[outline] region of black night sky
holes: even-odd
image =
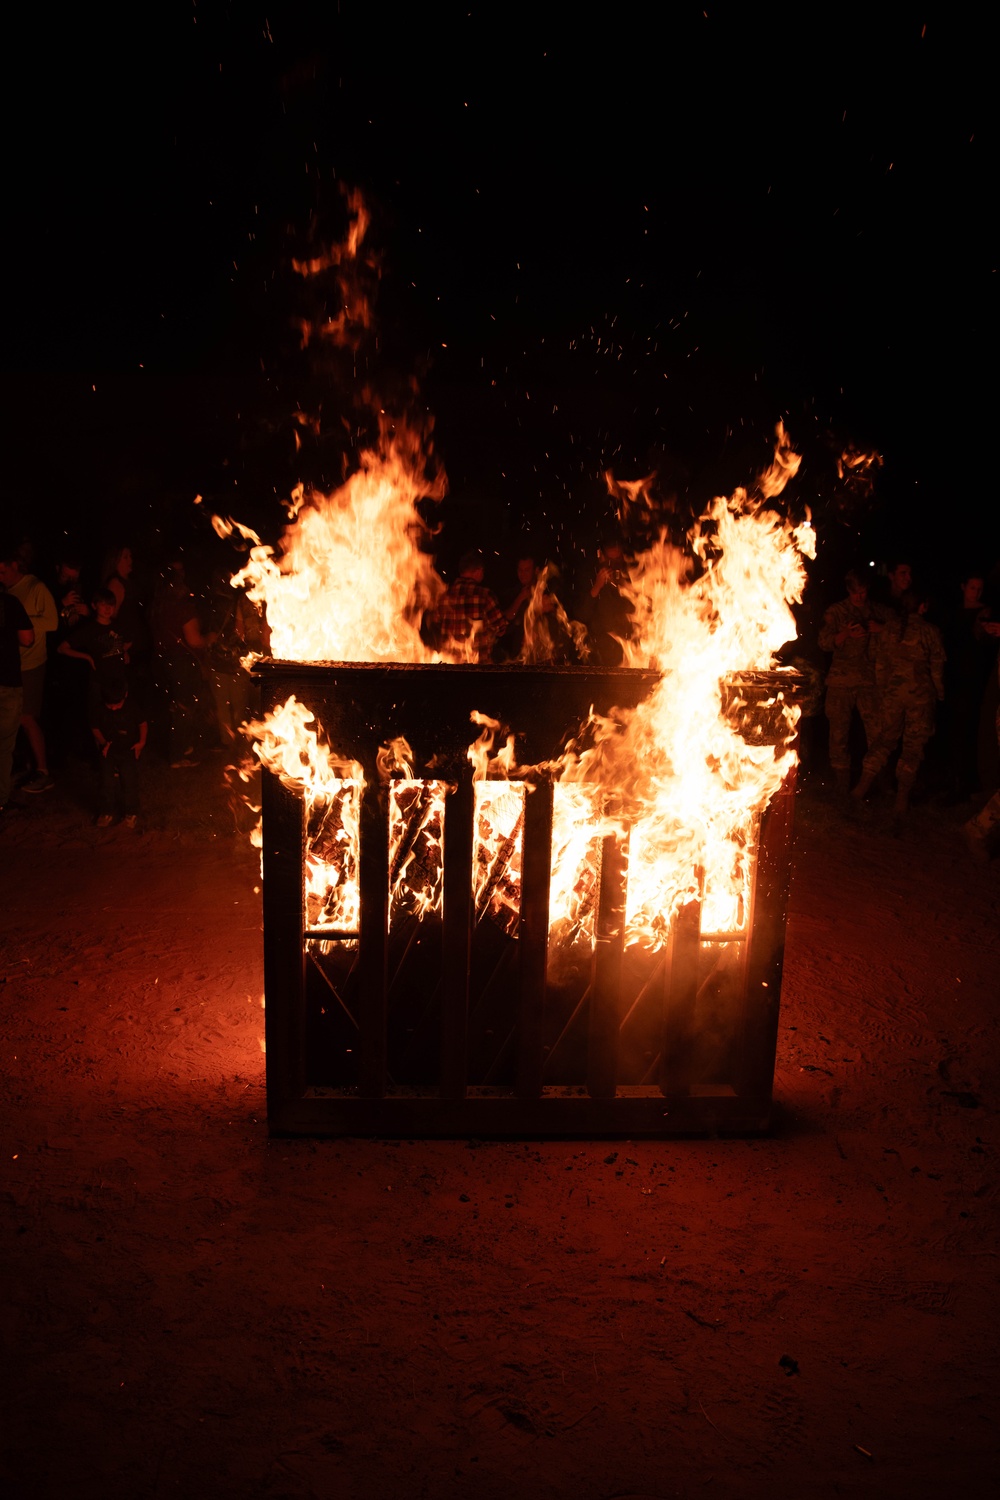
[[[822,577],[863,553],[883,558],[898,544],[931,568],[994,563],[1000,550],[989,415],[991,149],[986,132],[986,25],[967,7],[666,7],[610,6],[586,19],[528,6],[413,7],[229,5],[209,2],[25,18],[7,27],[5,317],[2,369],[6,519],[53,549],[64,531],[87,547],[123,534],[148,555],[192,530],[192,495],[272,529],[296,477],[332,485],[366,431],[356,394],[367,381],[394,407],[415,376],[451,483],[451,536],[509,547],[524,532],[566,552],[590,543],[604,509],[602,470],[630,477],[651,470],[690,504],[752,476],[782,415],[807,460],[798,495],[818,508]],[[374,213],[371,240],[380,257],[376,341],[321,366],[300,351],[291,324],[304,294],[288,262],[343,231],[342,184],[361,187]],[[847,439],[885,455],[873,504],[837,488],[835,456]],[[322,413],[324,440],[295,457],[291,416],[297,406]]]

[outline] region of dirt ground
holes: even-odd
[[[967,860],[952,814],[919,807],[897,840],[879,813],[855,825],[808,786],[800,795],[777,1074],[775,1131],[768,1139],[530,1143],[269,1140],[265,1126],[261,929],[256,861],[220,791],[220,765],[173,773],[146,767],[147,831],[94,828],[82,772],[2,821],[0,1031],[2,1051],[3,1487],[6,1496],[155,1497],[530,1497],[632,1500],[679,1496],[930,1496],[958,1486],[980,1496],[997,1476],[998,1060],[1000,861],[983,870]]]

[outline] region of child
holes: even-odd
[[[93,618],[78,626],[69,637],[61,642],[58,648],[59,654],[87,662],[91,669],[89,688],[89,706],[92,720],[100,706],[107,687],[121,684],[124,676],[124,670],[128,663],[128,644],[112,626],[115,612],[115,597],[108,589],[98,589],[92,598]]]
[[[108,680],[103,691],[103,700],[93,717],[92,730],[101,758],[100,809],[97,821],[97,827],[108,827],[113,820],[115,804],[115,785],[117,780],[120,788],[124,825],[129,828],[135,829],[139,810],[138,787],[138,761],[146,742],[147,727],[130,700],[124,677]]]

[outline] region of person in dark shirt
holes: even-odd
[[[598,566],[591,585],[582,591],[577,606],[577,616],[587,625],[592,659],[601,666],[612,668],[620,666],[624,658],[623,642],[628,640],[632,633],[633,607],[626,596],[629,577],[629,565],[619,537],[607,535],[598,550]]]
[[[90,607],[86,602],[81,581],[82,564],[74,553],[67,552],[60,557],[56,565],[54,582],[51,590],[57,602],[61,624],[57,633],[59,640],[63,639],[92,613]]]
[[[44,582],[25,570],[33,550],[29,543],[26,552],[24,547],[0,547],[0,584],[23,605],[32,629],[32,644],[21,647],[21,686],[23,694],[21,726],[35,764],[35,773],[22,783],[22,790],[32,794],[40,794],[54,787],[54,782],[48,771],[46,738],[42,725],[45,677],[48,651],[47,636],[58,627],[58,613],[54,599]]]
[[[578,641],[586,634],[584,625],[569,620],[556,592],[559,574],[554,564],[547,562],[541,567],[529,553],[517,560],[518,591],[504,611],[508,624],[499,653],[504,660],[565,665],[578,660]]]
[[[914,571],[910,561],[896,554],[889,564],[884,574],[879,578],[873,591],[874,602],[890,609],[898,616],[902,613],[902,601],[904,596],[913,586]]]
[[[101,702],[92,720],[92,732],[100,754],[100,801],[97,827],[107,827],[114,819],[117,791],[120,795],[124,824],[135,829],[139,811],[138,762],[147,739],[147,726],[130,699],[125,678],[122,674],[118,679],[109,679],[103,689]]]
[[[22,716],[23,698],[21,683],[21,648],[32,646],[34,639],[34,630],[29,617],[20,601],[0,587],[0,813],[4,808],[10,796],[13,750]]]
[[[93,618],[80,625],[57,649],[60,655],[87,663],[90,669],[88,702],[91,716],[99,703],[105,687],[120,680],[128,663],[127,643],[112,623],[115,616],[115,598],[109,590],[99,588],[92,597]]]
[[[942,800],[945,805],[958,805],[974,796],[979,787],[978,746],[981,707],[984,693],[995,667],[996,645],[987,628],[991,613],[985,602],[985,577],[983,572],[969,569],[961,579],[961,598],[948,609],[942,622],[947,661],[945,670],[946,760],[947,784]]]
[[[101,574],[102,586],[111,593],[115,605],[114,614],[115,627],[127,643],[131,657],[144,655],[148,649],[148,631],[139,600],[134,577],[134,563],[132,551],[128,546],[120,546],[113,549],[106,559]]]
[[[92,619],[91,606],[81,580],[82,564],[76,553],[69,549],[59,555],[50,587],[57,604],[59,616],[57,628],[50,638],[46,680],[50,761],[54,770],[66,766],[68,754],[89,761],[93,754],[93,742],[88,723],[88,673],[79,662],[69,657],[59,649],[84,622]]]

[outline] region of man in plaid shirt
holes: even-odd
[[[485,573],[483,554],[477,550],[464,554],[459,565],[459,576],[446,590],[434,614],[434,621],[441,653],[461,661],[490,661],[495,641],[506,631],[507,621],[495,597],[483,584]]]

